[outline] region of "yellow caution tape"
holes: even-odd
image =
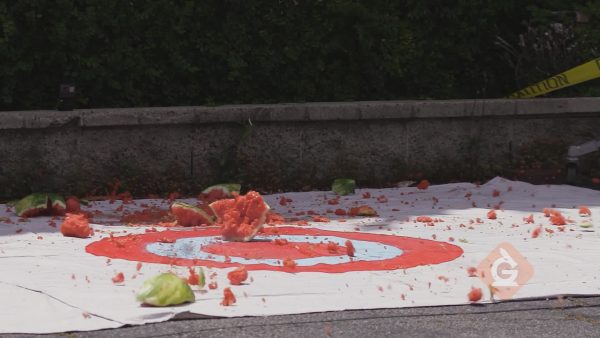
[[[522,89],[509,95],[508,98],[529,98],[534,97],[577,84],[600,77],[600,58],[590,61],[535,84]]]

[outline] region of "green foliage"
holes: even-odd
[[[535,2],[527,7],[530,14],[525,29],[516,40],[510,41],[499,36],[498,44],[504,51],[505,59],[513,71],[515,87],[522,88],[560,73],[600,56],[599,44],[600,40],[600,2],[591,2],[587,0],[551,0],[553,1]],[[586,83],[563,89],[549,95],[553,96],[600,96],[600,83],[597,79]]]
[[[0,2],[0,110],[55,108],[59,83],[73,80],[78,87],[77,107],[107,107],[193,105],[236,103],[366,100],[385,99],[499,97],[515,89],[511,65],[503,61],[500,49],[494,44],[498,35],[513,43],[524,29],[522,23],[529,19],[530,9],[520,1],[464,0],[401,1],[305,0],[208,0],[204,1],[182,0],[58,0],[53,1],[13,0]],[[596,21],[599,6],[581,2],[581,6],[588,8]],[[598,34],[584,36],[590,43],[599,41]]]

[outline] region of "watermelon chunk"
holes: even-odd
[[[81,205],[79,199],[75,196],[71,196],[67,198],[66,203],[66,211],[70,213],[77,213],[81,211]]]
[[[25,197],[17,202],[15,205],[15,212],[20,217],[32,217],[44,215],[64,215],[66,207],[66,203],[62,197],[56,194],[50,193],[35,193]]]
[[[218,223],[221,227],[222,239],[229,241],[236,241],[247,242],[253,239],[264,225],[270,207],[264,201],[259,193],[254,191],[250,191],[245,195],[240,195],[234,192],[233,194],[234,198],[216,201],[210,204],[210,208],[214,211]]]
[[[212,225],[215,220],[215,216],[211,215],[209,211],[203,209],[186,203],[180,202],[174,202],[171,206],[170,210],[175,217],[177,221],[178,225],[187,227],[191,226],[208,225]]]
[[[231,271],[227,274],[227,278],[229,279],[231,285],[241,285],[248,277],[248,273],[245,267],[240,267],[236,269],[232,271]]]
[[[63,235],[69,237],[86,238],[93,234],[93,229],[89,226],[89,222],[87,218],[83,215],[73,214],[67,214],[64,221],[61,225],[60,230]]]
[[[222,199],[232,198],[234,192],[239,193],[241,189],[241,185],[234,183],[226,183],[224,184],[219,184],[211,186],[203,190],[198,197],[198,199],[206,203],[210,203]]]
[[[223,291],[223,295],[224,295],[223,299],[220,304],[224,306],[230,306],[236,303],[236,298],[235,296],[229,287],[226,287]]]
[[[472,287],[470,292],[467,295],[470,302],[473,303],[480,301],[482,297],[482,292],[481,288],[478,288]]]
[[[161,307],[176,305],[188,302],[195,302],[195,295],[185,280],[171,273],[163,273],[146,280],[143,284],[141,290],[136,294],[136,299],[144,304]]]
[[[377,216],[377,212],[372,208],[369,206],[365,205],[361,205],[361,206],[351,208],[348,212],[348,215],[353,216]]]

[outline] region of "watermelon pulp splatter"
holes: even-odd
[[[190,285],[199,285],[200,283],[198,274],[195,271],[192,267],[188,267],[189,275],[187,279],[187,283]]]
[[[122,272],[118,272],[112,279],[112,282],[116,284],[123,283],[124,281],[124,274]]]
[[[355,249],[352,242],[349,240],[348,239],[345,243],[347,255],[351,257],[354,257],[355,255]]]
[[[217,218],[217,222],[221,227],[222,239],[229,241],[241,241],[246,242],[251,240],[260,230],[263,226],[265,222],[267,214],[270,208],[264,201],[259,193],[254,191],[250,191],[245,195],[241,195],[233,193],[234,198],[216,201],[210,204],[210,207],[214,212]]]

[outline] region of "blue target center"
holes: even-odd
[[[154,254],[165,257],[204,260],[210,260],[218,262],[227,262],[245,264],[266,264],[272,266],[282,266],[282,259],[275,259],[271,258],[257,259],[231,256],[227,257],[222,255],[214,254],[202,251],[202,247],[211,244],[215,244],[224,243],[219,236],[208,236],[206,237],[193,237],[177,239],[174,243],[153,243],[146,246],[147,251]],[[402,255],[403,251],[396,247],[376,242],[357,240],[351,240],[355,249],[355,256],[351,257],[344,255],[326,256],[295,259],[297,266],[311,266],[319,264],[330,264],[332,265],[360,261],[375,261],[391,259]],[[332,242],[339,246],[345,246],[346,238],[331,236],[282,235],[277,238],[286,239],[289,243],[296,242],[316,244],[323,243]],[[255,241],[269,241],[273,238],[261,236],[256,236]]]

